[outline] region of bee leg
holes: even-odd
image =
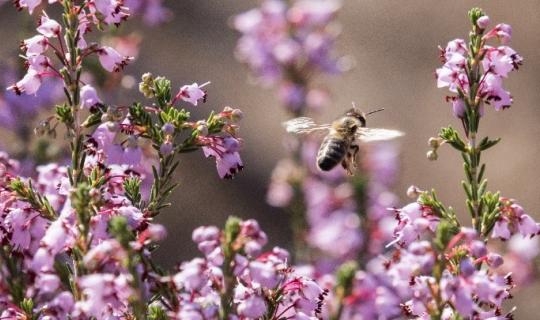
[[[357,169],[357,165],[356,161],[359,150],[359,146],[355,145],[351,145],[350,148],[348,155],[348,157],[350,157],[349,161],[352,165],[353,169],[355,170]]]
[[[348,175],[353,175],[356,168],[355,162],[354,159],[356,152],[349,150],[343,160],[342,163],[343,168],[346,170]]]

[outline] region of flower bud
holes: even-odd
[[[175,126],[173,124],[169,123],[165,123],[161,128],[164,134],[169,135],[170,135],[174,134],[175,130]]]
[[[438,155],[435,150],[432,150],[428,151],[426,155],[429,160],[434,161],[438,159]]]
[[[474,273],[476,269],[473,264],[471,260],[472,259],[466,258],[460,261],[460,273],[466,277],[470,276]]]
[[[150,98],[154,97],[153,84],[154,79],[151,73],[146,73],[142,75],[142,82],[139,83],[139,90],[146,98]]]
[[[472,255],[476,258],[480,258],[486,255],[487,253],[487,249],[483,241],[475,240],[470,245],[470,251]]]
[[[432,137],[428,140],[428,144],[431,148],[436,149],[440,146],[440,140],[438,138]]]
[[[461,99],[457,98],[452,101],[452,107],[454,116],[460,119],[464,118],[466,111],[466,107],[464,101]]]
[[[165,141],[160,147],[160,153],[164,155],[168,155],[172,153],[173,149],[173,146],[171,142],[169,141]]]
[[[500,266],[504,263],[504,261],[501,255],[494,253],[489,253],[487,259],[487,263],[490,267],[494,268],[498,268]]]
[[[208,135],[208,127],[206,122],[202,120],[198,121],[197,120],[196,126],[197,124],[196,130],[199,131],[200,134],[204,136]]]
[[[160,224],[150,224],[147,230],[148,230],[149,237],[154,241],[159,241],[163,240],[166,236],[166,229]]]
[[[483,16],[479,18],[478,18],[476,22],[476,25],[481,29],[486,29],[490,22],[490,18],[487,16]]]

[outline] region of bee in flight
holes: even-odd
[[[349,175],[353,175],[354,170],[356,166],[355,160],[359,150],[358,142],[370,142],[394,139],[403,135],[401,131],[387,129],[369,128],[366,127],[366,117],[371,114],[384,110],[380,109],[365,113],[357,109],[353,102],[353,108],[345,112],[345,114],[330,124],[316,124],[311,118],[303,117],[292,119],[283,123],[288,133],[303,134],[309,134],[314,132],[327,133],[320,146],[317,156],[317,167],[323,171],[328,171],[334,168],[340,163]]]

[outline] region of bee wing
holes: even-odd
[[[356,134],[356,138],[363,142],[370,142],[390,140],[404,135],[404,133],[400,131],[396,130],[376,128],[367,128],[363,127],[358,129]]]
[[[299,117],[283,122],[283,126],[288,133],[301,134],[308,134],[314,132],[326,132],[332,126],[329,124],[323,124],[319,125],[314,122],[312,118],[306,117]]]

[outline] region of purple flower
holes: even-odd
[[[117,72],[124,68],[129,62],[133,57],[123,56],[114,49],[106,46],[101,48],[97,51],[100,63],[104,69],[110,72]]]
[[[199,86],[196,82],[190,85],[186,85],[182,86],[176,96],[176,99],[180,98],[181,99],[185,101],[189,102],[195,106],[197,106],[199,100],[204,100],[206,96],[206,93],[202,90],[200,89],[207,85],[211,82],[207,82]]]
[[[90,85],[85,85],[81,88],[80,92],[81,108],[85,108],[89,109],[97,104],[102,103],[101,99],[98,97],[96,89]]]

